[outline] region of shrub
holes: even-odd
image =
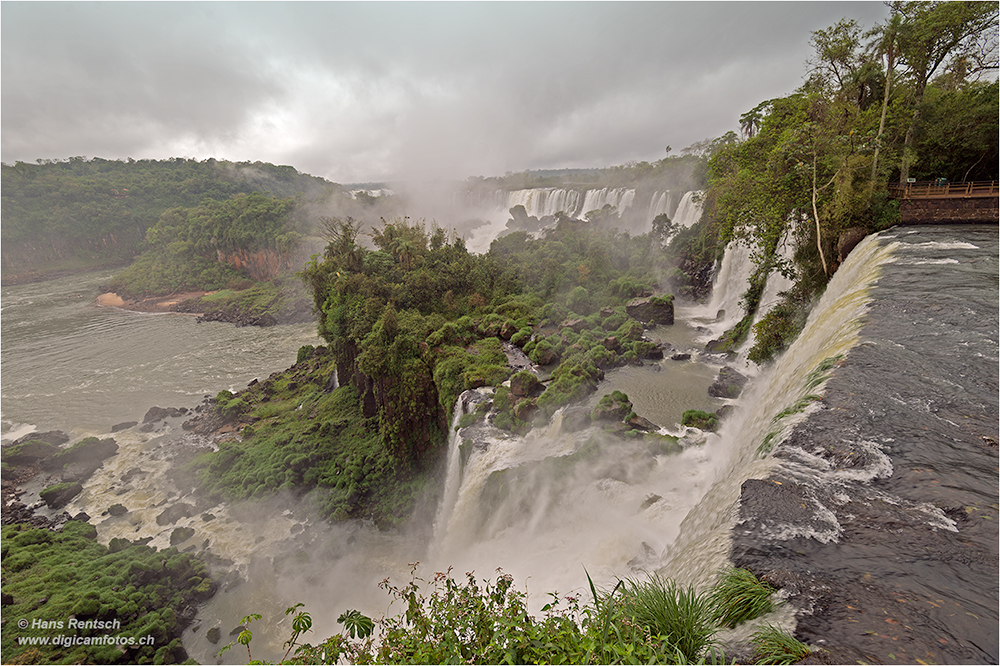
[[[693,427],[703,430],[715,431],[718,426],[719,419],[718,415],[697,410],[686,410],[682,416],[681,425]]]

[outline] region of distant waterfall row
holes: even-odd
[[[679,201],[670,190],[654,191],[647,199],[644,195],[638,196],[635,188],[603,188],[582,190],[558,188],[533,188],[510,191],[496,190],[482,194],[469,202],[490,212],[507,215],[510,209],[519,205],[524,207],[527,215],[539,218],[562,212],[572,217],[583,218],[588,212],[600,210],[607,205],[615,206],[620,217],[628,211],[634,217],[644,212],[644,222],[649,225],[656,216],[664,213],[678,217],[673,221],[686,227],[696,222],[701,213],[701,206],[693,201],[691,192],[686,193]]]

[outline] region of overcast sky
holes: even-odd
[[[811,31],[831,26],[842,17],[855,18],[866,29],[885,19],[888,10],[879,2],[554,2],[446,3],[254,2],[3,2],[0,6],[3,163],[84,156],[113,159],[186,157],[272,162],[341,182],[488,176],[529,169],[606,166],[662,158],[669,144],[675,153],[697,141],[738,129],[739,115],[766,99],[789,94],[802,83]]]

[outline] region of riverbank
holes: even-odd
[[[192,291],[178,294],[140,299],[126,299],[113,292],[105,292],[100,294],[96,300],[97,305],[108,307],[115,307],[132,311],[153,313],[178,312],[178,306],[187,301],[197,302],[203,296],[215,293],[210,291]],[[205,307],[201,307],[201,311],[183,310],[184,314],[204,314]]]

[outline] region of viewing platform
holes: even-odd
[[[948,182],[943,180],[890,184],[889,196],[900,201],[901,224],[1000,224],[1000,183],[993,181]]]

